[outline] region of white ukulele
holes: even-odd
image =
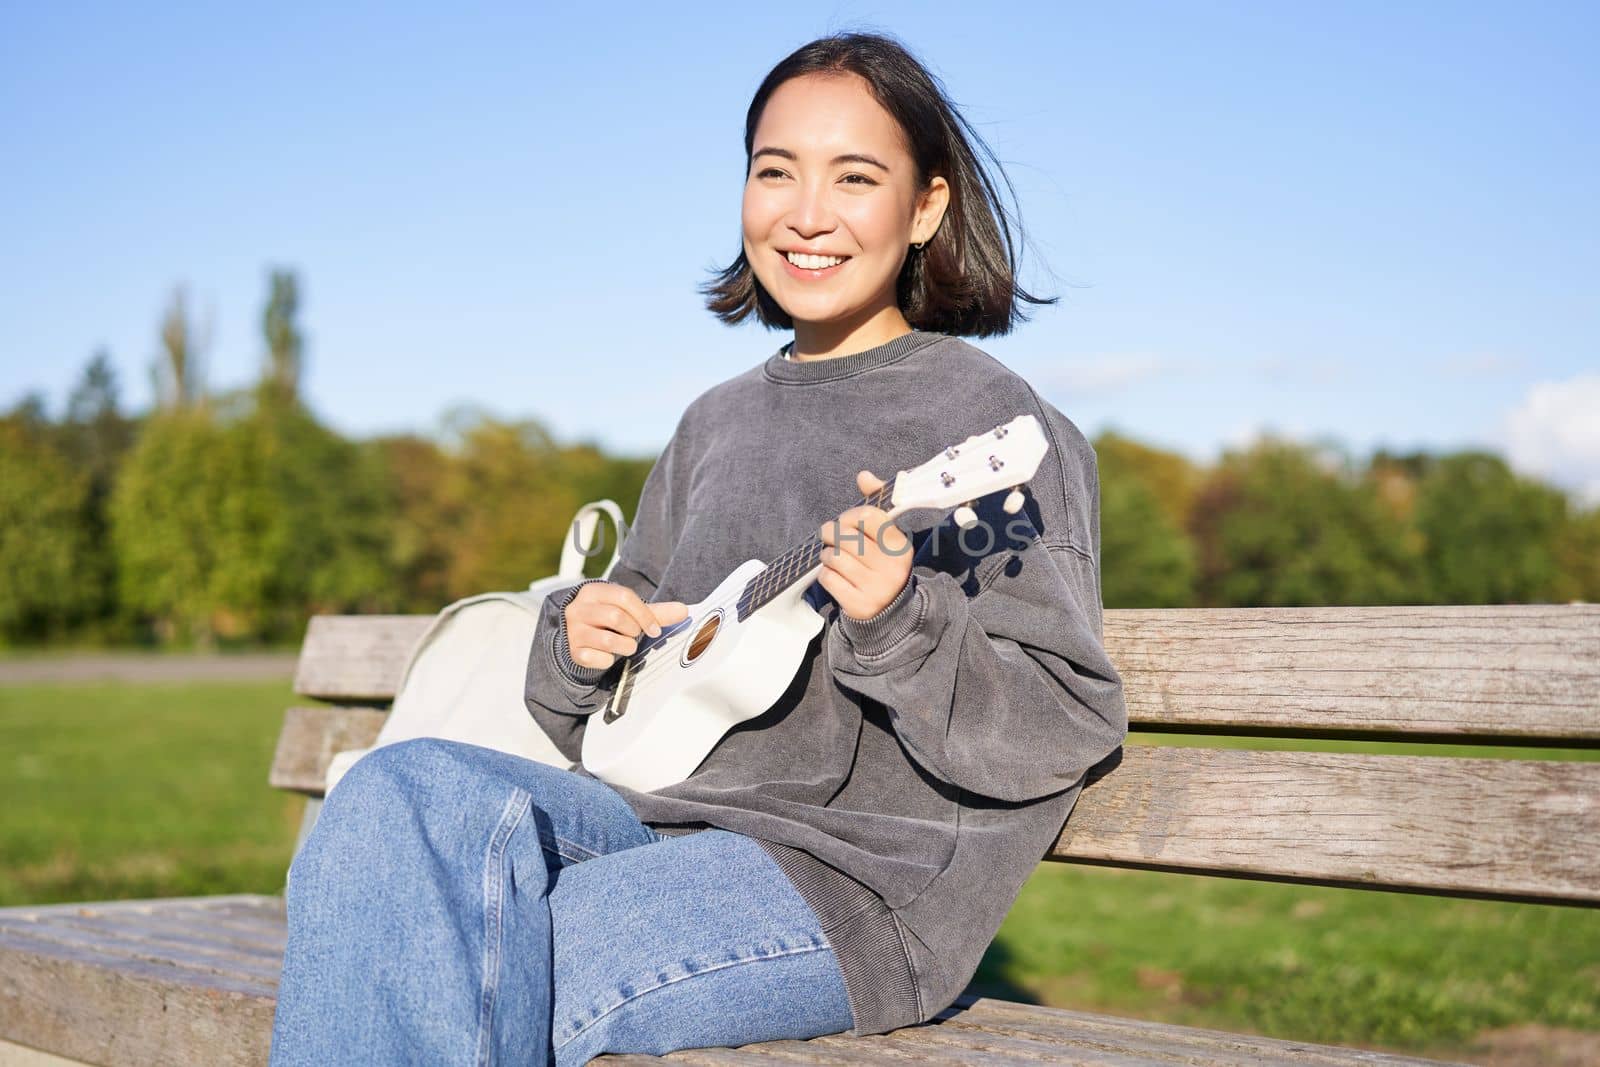
[[[803,596],[822,566],[823,541],[814,536],[785,552],[770,566],[752,559],[737,567],[704,601],[688,606],[687,619],[663,629],[656,639],[641,635],[636,651],[627,658],[607,705],[587,718],[582,747],[582,766],[601,780],[647,793],[686,780],[731,727],[766,712],[788,687],[807,648],[826,620]],[[912,470],[899,472],[860,503],[881,507],[891,518],[913,508],[947,509],[958,505],[955,518],[964,529],[977,521],[971,502],[994,491],[1011,489],[1002,510],[1014,515],[1024,503],[1020,488],[1035,472],[1049,446],[1034,415],[1022,415],[988,432],[967,439]]]

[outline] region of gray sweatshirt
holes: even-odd
[[[1000,492],[978,501],[979,526],[963,532],[945,512],[916,511],[900,518],[914,545],[912,577],[895,601],[871,619],[852,620],[814,583],[809,594],[826,619],[788,690],[767,712],[730,730],[688,779],[652,793],[617,788],[643,822],[668,835],[718,827],[751,836],[766,848],[818,915],[842,968],[858,1036],[931,1019],[963,991],[1020,888],[1060,832],[1091,767],[1118,749],[1128,732],[1121,679],[1102,648],[1097,473],[1095,451],[1077,427],[998,361],[955,336],[915,331],[865,351],[829,360],[794,362],[779,352],[692,401],[644,484],[633,526],[609,578],[650,600],[698,602],[747,558],[774,559],[862,500],[854,474],[865,467],[881,477],[925,463],[944,447],[1029,412],[1038,418],[1052,447],[1027,487],[1023,511],[1005,514]],[[525,695],[530,712],[564,754],[578,761],[587,714],[603,706],[621,669],[580,668],[568,654],[562,614],[581,582],[546,600],[531,651]]]

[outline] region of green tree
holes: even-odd
[[[292,404],[298,401],[303,364],[303,336],[295,320],[299,307],[299,288],[296,276],[291,270],[274,270],[270,271],[268,300],[262,318],[264,334],[267,346],[267,364],[263,378],[263,390],[278,403]]]
[[[461,496],[455,485],[455,460],[434,441],[414,435],[379,438],[372,443],[385,471],[392,508],[388,555],[399,605],[405,611],[432,612],[454,599],[451,583],[454,551],[460,524]]]
[[[170,410],[196,406],[204,400],[202,353],[209,344],[210,328],[198,326],[191,318],[187,306],[187,289],[182,285],[175,287],[160,326],[161,353],[151,373],[159,408]]]
[[[1516,476],[1501,457],[1483,451],[1469,451],[1443,456],[1429,465],[1418,486],[1415,522],[1424,539],[1431,602],[1451,604],[1520,603],[1546,601],[1560,597],[1562,567],[1557,556],[1557,538],[1567,519],[1568,500],[1562,491]]]
[[[454,460],[449,499],[457,521],[451,555],[450,591],[454,597],[495,589],[524,588],[530,580],[555,572],[562,542],[575,509],[585,502],[564,465],[562,453],[545,428],[535,420],[502,421],[480,411],[465,409],[453,412],[448,423]]]
[[[1094,439],[1100,481],[1102,598],[1107,607],[1181,607],[1193,604],[1195,575],[1194,549],[1184,528],[1200,476],[1193,464],[1183,456],[1144,445],[1109,429]]]
[[[39,421],[40,408],[30,406],[0,418],[0,638],[8,642],[35,641],[58,637],[93,615],[97,601],[95,579],[87,562],[92,549],[82,520],[90,487],[88,473],[76,469],[60,454]]]
[[[1600,505],[1586,510],[1575,510],[1557,535],[1555,550],[1560,576],[1556,585],[1554,599],[1562,602],[1577,600],[1600,604]]]
[[[1101,555],[1102,597],[1106,608],[1189,607],[1194,601],[1195,563],[1192,545],[1161,505],[1155,494],[1141,480],[1125,474],[1101,481]]]
[[[158,638],[167,641],[187,639],[208,643],[215,638],[213,575],[217,567],[217,528],[228,490],[229,464],[224,452],[225,432],[207,410],[172,409],[151,415],[142,426],[136,442],[121,467],[112,495],[109,512],[119,596],[126,611],[150,624]]]
[[[1295,443],[1266,438],[1244,451],[1225,454],[1197,496],[1190,526],[1199,551],[1201,600],[1208,606],[1285,606],[1391,604],[1416,602],[1421,563],[1402,523],[1382,504],[1371,481],[1352,477],[1349,461]]]
[[[163,640],[292,640],[310,613],[385,610],[395,603],[394,585],[388,565],[389,499],[380,452],[338,438],[301,409],[262,406],[225,420],[210,410],[167,412],[151,418],[126,463],[113,498],[112,519],[122,595],[130,608],[150,620]]]
[[[92,586],[94,603],[88,622],[103,636],[128,636],[119,630],[120,618],[116,594],[115,557],[111,546],[109,510],[111,493],[119,465],[131,447],[136,423],[120,412],[117,380],[107,352],[101,348],[86,366],[82,376],[68,398],[65,420],[56,428],[61,450],[75,469],[87,476],[88,485],[81,522],[89,548],[83,563]]]
[[[1135,478],[1149,490],[1173,527],[1180,530],[1187,526],[1193,501],[1204,479],[1204,472],[1183,454],[1148,445],[1108,428],[1093,440],[1102,481]]]

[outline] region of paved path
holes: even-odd
[[[0,658],[0,686],[40,683],[94,681],[161,682],[192,681],[287,681],[293,677],[296,653],[166,654],[127,652],[92,652],[77,654],[44,654],[30,657]]]

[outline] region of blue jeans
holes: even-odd
[[[839,966],[813,912],[769,855],[750,837],[717,829],[667,837],[641,823],[618,793],[595,779],[486,748],[444,740],[418,739],[380,747],[358,761],[335,788],[291,867],[287,893],[288,935],[269,1060],[273,1066],[373,1063],[579,1065],[604,1052],[665,1053],[679,1049],[812,1037],[850,1029],[853,1022]]]

